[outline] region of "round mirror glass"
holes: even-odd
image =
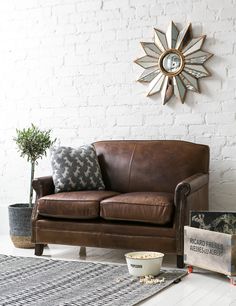
[[[181,59],[179,55],[173,52],[174,53],[169,53],[165,55],[162,61],[162,66],[165,71],[169,73],[176,73],[181,67]]]

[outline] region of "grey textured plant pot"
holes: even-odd
[[[11,204],[13,205],[9,205],[8,209],[9,215],[9,221],[10,233],[11,239],[15,247],[20,248],[34,248],[34,244],[32,243],[31,242],[31,236],[32,232],[31,219],[32,211],[33,207],[29,208],[28,204]]]

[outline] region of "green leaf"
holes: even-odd
[[[35,162],[37,165],[37,161],[40,157],[41,158],[47,154],[47,149],[49,148],[55,143],[56,139],[51,140],[51,130],[41,130],[36,126],[32,123],[30,128],[23,128],[22,130],[16,129],[16,136],[14,139],[18,147],[18,151],[20,152],[20,156],[28,158],[27,159],[27,161],[32,162],[30,163]]]

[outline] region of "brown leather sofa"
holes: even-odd
[[[127,249],[160,251],[166,253],[175,253],[177,257],[177,267],[183,267],[183,227],[188,223],[189,210],[208,210],[209,150],[208,146],[182,141],[169,140],[149,141],[122,141],[102,141],[94,143],[106,188],[104,191],[85,191],[54,193],[54,184],[51,176],[38,178],[33,181],[33,187],[37,193],[37,198],[32,217],[32,240],[35,244],[35,255],[42,255],[45,244],[63,244],[83,246]]]

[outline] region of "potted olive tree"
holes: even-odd
[[[15,247],[24,248],[30,248],[35,246],[31,242],[31,219],[33,204],[32,205],[33,197],[33,193],[32,182],[34,178],[35,167],[38,163],[38,159],[39,159],[46,155],[47,148],[50,148],[56,139],[52,140],[51,137],[51,130],[41,130],[37,127],[31,123],[31,127],[24,129],[20,130],[16,129],[16,136],[14,139],[18,147],[18,151],[20,152],[20,156],[26,157],[28,162],[30,162],[31,166],[30,186],[29,193],[29,202],[25,204],[21,203],[13,204],[8,207],[9,215],[9,219],[10,233],[11,239]]]

